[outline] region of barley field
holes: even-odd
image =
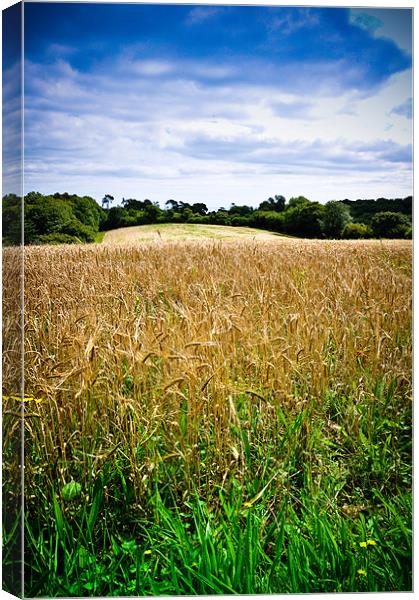
[[[25,248],[25,351],[24,456],[25,472],[25,595],[36,596],[235,594],[374,591],[404,591],[412,589],[411,479],[412,345],[412,244],[408,241],[312,241],[278,238],[271,240],[159,240],[136,244],[40,247]],[[19,375],[13,360],[19,353],[16,289],[16,250],[6,248],[3,255],[3,344],[4,497],[18,509],[18,473]],[[6,525],[5,560],[13,573],[17,535],[12,518]]]

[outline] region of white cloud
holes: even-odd
[[[135,60],[119,63],[119,69],[106,69],[103,64],[94,72],[82,73],[60,60],[48,72],[33,64],[27,65],[26,139],[26,190],[35,189],[45,193],[64,191],[86,193],[98,198],[107,192],[119,197],[149,197],[162,203],[170,197],[185,201],[205,201],[213,208],[233,202],[245,202],[255,205],[273,193],[282,193],[288,197],[301,193],[314,200],[326,201],[334,198],[387,196],[411,193],[411,164],[409,160],[411,129],[407,119],[391,111],[405,100],[410,80],[409,71],[393,76],[387,84],[370,95],[348,92],[337,97],[308,90],[304,93],[286,93],[275,86],[251,85],[232,81],[214,84],[195,80],[192,63]],[[207,64],[202,67],[216,71],[223,66]]]
[[[156,76],[170,73],[173,69],[172,65],[167,62],[161,61],[145,60],[135,62],[132,66],[132,70],[135,74],[142,75]]]
[[[2,151],[3,155],[2,168],[2,191],[3,195],[9,193],[20,194],[22,183],[22,164],[21,119],[22,115],[21,110],[22,103],[21,96],[21,64],[17,62],[4,69],[3,76],[3,83],[2,92],[3,96],[2,133]]]

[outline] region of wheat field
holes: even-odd
[[[124,244],[134,244],[152,241],[199,241],[218,240],[236,242],[237,240],[258,241],[276,241],[280,238],[287,237],[280,234],[250,227],[237,226],[194,224],[196,223],[160,223],[155,224],[125,227],[110,230],[105,233],[103,239],[103,244],[109,245]]]
[[[314,241],[279,238],[228,242],[209,240],[154,241],[133,245],[30,247],[25,249],[24,343],[25,419],[26,594],[33,595],[132,595],[409,590],[411,585],[411,430],[412,244],[408,241]],[[18,371],[11,357],[19,355],[16,291],[6,278],[17,281],[11,265],[18,260],[17,250],[3,250],[4,285],[3,296],[3,400],[6,489],[10,503],[17,497],[11,473],[16,461]]]

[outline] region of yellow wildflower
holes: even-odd
[[[152,553],[152,551],[150,550],[146,550],[144,553],[144,555],[151,555]]]
[[[360,547],[366,548],[367,546],[367,542],[361,542],[359,543]]]
[[[363,569],[359,569],[358,568],[357,573],[362,576],[366,576],[367,574],[367,572]]]
[[[12,399],[12,400],[28,402],[34,401],[35,403],[39,403],[43,401],[43,398],[25,397],[22,400],[22,397],[13,395],[7,396],[8,395],[3,395],[3,400],[7,400]]]
[[[372,539],[368,539],[366,543],[368,545],[372,546],[376,545],[376,542]]]

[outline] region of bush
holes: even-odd
[[[81,223],[81,222],[74,218],[73,218],[68,225],[63,226],[59,233],[73,237],[79,239],[84,242],[94,242],[96,237],[95,231],[90,227]]]
[[[252,217],[250,216],[246,217],[237,215],[234,215],[231,219],[231,225],[234,226],[248,226],[252,223],[251,222]]]
[[[255,211],[249,219],[248,223],[253,226],[277,232],[284,232],[284,214],[286,213],[282,213],[271,211]]]
[[[362,223],[348,223],[342,233],[342,237],[345,239],[364,239],[372,237],[373,233],[371,227],[368,226]]]
[[[209,217],[209,221],[211,224],[224,225],[231,225],[231,218],[229,214],[225,211],[219,210],[219,211],[214,213],[210,213]]]
[[[82,243],[82,240],[75,236],[63,233],[50,233],[52,234],[41,235],[36,237],[32,240],[31,244],[36,245],[48,244],[52,245],[63,244],[69,244]]]
[[[202,216],[198,214],[195,215],[188,219],[188,223],[195,224],[203,224],[208,223],[208,219],[204,216]]]

